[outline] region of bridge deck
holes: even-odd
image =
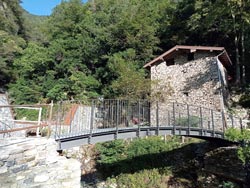
[[[224,139],[224,134],[223,132],[197,128],[192,127],[188,128],[189,127],[171,126],[166,126],[156,127],[144,126],[142,127],[136,127],[118,128],[113,128],[90,130],[86,130],[82,132],[74,133],[67,135],[62,135],[56,140],[59,144],[58,150],[62,150],[70,148],[77,146],[88,144],[92,144],[100,142],[110,141],[118,139],[138,138],[142,137],[156,135],[177,135],[182,136],[203,137],[204,139],[209,138]]]

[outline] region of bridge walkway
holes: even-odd
[[[225,140],[224,135],[226,129],[232,127],[243,128],[242,122],[240,118],[236,118],[228,114],[203,107],[185,104],[175,103],[171,103],[165,106],[158,102],[119,100],[93,100],[87,104],[78,103],[77,109],[75,109],[76,103],[74,102],[63,102],[58,109],[58,119],[55,134],[55,138],[58,143],[58,150],[68,149],[69,148],[86,144],[91,144],[119,139],[135,138],[156,135],[174,135],[195,137],[218,142]],[[71,113],[69,124],[65,125],[65,117],[69,117],[69,111]],[[74,113],[70,110],[73,105],[74,107]]]

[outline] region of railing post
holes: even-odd
[[[62,112],[62,101],[59,102],[59,107],[57,113],[57,119],[56,128],[55,133],[56,131],[55,136],[55,137],[59,136],[58,137],[60,140],[61,134],[61,122],[63,117]]]
[[[48,130],[49,132],[48,137],[52,136],[51,135],[51,130],[52,132],[51,128],[51,124],[53,112],[53,107],[54,103],[53,105],[53,99],[50,104],[49,118],[47,124],[48,122]]]
[[[92,100],[91,110],[91,114],[90,127],[90,131],[89,140],[88,141],[90,145],[91,142],[91,138],[93,133],[94,121],[94,109],[95,107],[94,100]]]
[[[176,126],[175,123],[176,125],[175,120],[175,103],[173,101],[173,135],[175,135]]]
[[[189,105],[187,103],[187,109],[188,123],[188,135],[190,135],[190,116]]]
[[[221,112],[222,120],[222,125],[223,137],[224,139],[225,133],[225,116],[223,111]]]
[[[201,127],[201,132],[200,136],[203,136],[203,118],[202,111],[202,107],[200,107],[200,127],[201,125],[200,129]]]
[[[234,128],[234,119],[232,115],[230,115],[232,124],[232,128]]]
[[[214,121],[213,110],[211,108],[211,113],[212,127],[212,135],[214,138],[215,134],[215,128]]]
[[[40,129],[41,121],[42,111],[42,107],[39,108],[38,122],[38,126],[36,132],[36,136],[39,136]]]
[[[116,107],[117,105],[116,114],[116,126],[115,129],[116,127],[115,139],[119,138],[118,137],[118,131],[119,117],[120,103],[119,99],[118,98],[117,103]]]
[[[242,118],[240,118],[240,127],[242,133],[243,131]]]
[[[171,112],[167,111],[168,115],[168,126],[170,126],[170,113]]]
[[[140,99],[138,102],[138,135],[136,136],[140,137]]]
[[[70,103],[70,119],[69,124],[70,122],[69,127],[69,132],[72,133],[72,115],[73,111],[72,113],[73,109],[73,106],[71,102]]]
[[[159,135],[159,104],[157,100],[156,105],[156,122],[157,130],[156,134]]]

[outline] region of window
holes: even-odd
[[[166,65],[168,66],[175,65],[174,58],[173,58],[166,60]]]
[[[188,53],[188,55],[187,60],[190,61],[194,60],[194,53]]]

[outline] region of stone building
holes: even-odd
[[[204,107],[218,111],[222,111],[226,105],[228,96],[228,81],[230,77],[228,73],[232,65],[231,61],[226,51],[223,47],[188,46],[177,45],[143,66],[150,70],[151,81],[156,81],[156,84],[152,86],[152,96],[158,92],[165,93],[160,99],[159,108],[166,113],[167,110],[172,111],[172,102],[176,102],[178,103]],[[152,104],[151,112],[154,107]],[[179,106],[176,108],[184,108]],[[163,114],[160,116],[167,116]]]

